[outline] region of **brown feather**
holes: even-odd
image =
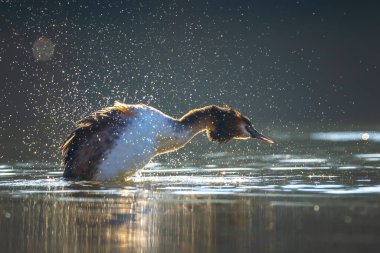
[[[64,178],[92,179],[97,171],[97,167],[104,158],[107,151],[111,149],[121,130],[125,129],[125,128],[128,123],[128,118],[135,116],[134,110],[122,103],[116,101],[114,106],[105,108],[95,112],[76,123],[76,129],[71,133],[69,135],[60,147],[63,157],[63,164],[65,165]]]
[[[240,122],[247,119],[237,110],[233,109],[229,106],[224,106],[222,107],[213,105],[209,105],[202,108],[192,110],[183,116],[180,120],[184,125],[191,126],[196,126],[200,129],[204,129],[207,131],[207,135],[210,140],[218,142],[226,142],[237,136],[239,136],[241,131],[238,127]]]

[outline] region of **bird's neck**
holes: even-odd
[[[211,130],[214,128],[214,122],[213,109],[211,106],[207,106],[202,108],[196,109],[190,111],[181,118],[180,117],[179,122],[183,128],[189,130],[192,136],[192,137],[197,134],[204,131]]]
[[[158,139],[157,148],[157,153],[161,154],[174,151],[182,147],[193,138],[193,137],[201,132],[211,130],[213,129],[213,119],[212,108],[209,106],[204,108],[196,109],[192,110],[186,114],[181,118],[177,120],[171,119],[172,124],[174,132],[170,131],[171,132],[161,134]]]

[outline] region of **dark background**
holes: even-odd
[[[210,104],[229,104],[245,113],[262,129],[281,129],[302,131],[303,124],[317,123],[323,126],[343,126],[347,124],[379,124],[380,64],[380,1],[324,1],[109,1],[12,1],[0,3],[0,161],[47,160],[57,161],[55,150],[76,120],[86,114],[103,106],[110,105],[117,99],[130,103],[147,103],[177,118],[192,108]],[[55,51],[51,60],[44,62],[35,61],[32,52],[32,45],[41,36],[49,38],[55,45]]]

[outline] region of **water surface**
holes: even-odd
[[[380,247],[380,132],[373,131],[362,131],[306,132],[296,135],[278,132],[271,133],[277,142],[273,145],[259,144],[255,142],[238,142],[217,146],[196,140],[180,152],[155,159],[146,169],[127,182],[72,182],[61,179],[62,169],[61,165],[32,162],[28,163],[0,163],[0,252],[333,252],[373,252]]]

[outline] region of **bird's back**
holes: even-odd
[[[174,119],[151,107],[143,105],[128,105],[116,102],[114,106],[103,109],[95,112],[77,123],[76,128],[67,138],[60,148],[64,156],[63,162],[65,166],[64,178],[75,178],[89,180],[94,179],[98,179],[102,180],[112,178],[118,175],[124,175],[135,171],[144,167],[156,153],[157,141],[158,137],[162,135],[172,135],[170,122]]]
[[[115,103],[115,105],[95,112],[77,123],[76,128],[66,139],[60,148],[63,155],[63,164],[65,165],[64,178],[92,179],[97,172],[98,166],[115,144],[121,131],[124,131],[128,124],[128,119],[133,118],[135,114],[133,109],[121,103]]]

